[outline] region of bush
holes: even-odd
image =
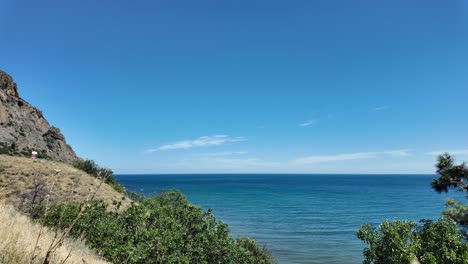
[[[83,171],[92,176],[97,177],[106,177],[106,181],[104,181],[112,187],[112,188],[121,193],[125,193],[125,188],[116,182],[116,180],[112,170],[106,168],[102,168],[98,165],[92,160],[80,160],[76,162],[75,161],[74,167]]]
[[[115,182],[109,182],[108,184],[115,190],[120,193],[125,193],[126,191],[126,189],[121,185]]]
[[[423,226],[418,226],[415,222],[409,221],[386,221],[381,224],[379,229],[373,226],[366,224],[357,233],[358,238],[364,241],[368,246],[364,251],[365,259],[363,263],[368,264],[374,263],[379,264],[409,263],[417,258],[421,264],[468,264],[468,244],[464,240],[461,232],[457,228],[457,223],[450,219],[440,219],[434,222],[425,220]]]
[[[444,216],[453,220],[458,224],[465,238],[468,239],[468,204],[465,204],[457,201],[453,199],[449,199],[446,201],[447,209],[443,213]]]
[[[18,155],[18,153],[14,144],[10,145],[6,144],[8,143],[0,142],[0,154],[8,155],[12,156],[14,155]]]
[[[146,199],[145,195],[143,195],[133,191],[126,190],[126,193],[125,193],[128,198],[134,201],[139,202],[140,202]]]
[[[49,246],[57,240],[57,235],[61,235],[61,233],[56,233],[33,222],[11,205],[4,204],[4,201],[0,201],[0,263],[5,264],[43,264]],[[78,263],[109,264],[95,254],[93,254],[78,240],[65,239],[60,247],[51,255],[50,262],[55,264],[62,263]]]
[[[33,149],[27,148],[19,150],[16,149],[16,145],[14,144],[9,145],[7,144],[8,143],[0,142],[0,154],[8,155],[10,156],[31,157],[31,156]],[[37,158],[40,159],[44,159],[51,160],[51,158],[47,155],[45,150],[37,150],[38,154]]]
[[[158,196],[143,199],[120,212],[108,211],[104,202],[94,202],[89,205],[82,217],[78,220],[71,233],[75,236],[84,238],[87,244],[110,261],[116,263],[258,263],[273,263],[267,249],[260,249],[253,240],[245,238],[237,239],[231,238],[228,226],[214,217],[210,210],[204,211],[199,207],[192,205],[179,191],[170,191]],[[44,224],[65,228],[69,226],[79,213],[80,205],[76,204],[64,204],[51,207],[43,220]]]
[[[91,175],[96,176],[99,169],[99,166],[92,160],[79,160],[73,165],[77,168]]]

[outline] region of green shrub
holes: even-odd
[[[15,150],[14,146],[8,146],[6,143],[0,142],[0,154],[9,155],[14,155],[16,154],[16,150]]]
[[[42,159],[51,160],[51,159],[47,154],[43,154],[46,152],[44,151],[39,151],[37,157],[37,158]]]
[[[455,163],[455,158],[448,153],[438,156],[438,161],[436,165],[438,177],[431,183],[433,189],[440,193],[443,192],[447,192],[451,189],[468,193],[468,167],[465,162],[457,165]],[[466,204],[452,199],[447,200],[447,209],[444,213],[444,216],[451,218],[459,225],[466,239],[468,239],[468,204]]]
[[[457,201],[453,199],[447,199],[446,204],[447,208],[443,213],[444,216],[453,220],[458,224],[462,232],[466,239],[468,239],[468,204],[465,204]]]
[[[105,177],[107,181],[104,181],[112,187],[112,188],[121,193],[125,193],[125,188],[121,185],[117,183],[114,175],[112,170],[106,168],[102,168],[98,165],[92,160],[80,160],[74,163],[74,167],[83,171],[92,176],[97,177]]]
[[[32,151],[32,149],[28,148],[23,149],[19,150],[16,149],[16,145],[14,144],[9,145],[3,142],[0,142],[0,154],[2,154],[12,156],[27,157],[31,157]],[[40,159],[46,159],[50,160],[51,159],[47,154],[43,154],[47,151],[43,150],[37,150],[38,154],[37,158]]]
[[[123,186],[115,182],[109,182],[108,184],[115,190],[120,193],[125,193],[126,190],[125,189]]]
[[[265,246],[261,248],[257,245],[256,241],[247,237],[237,238],[236,242],[239,248],[237,254],[241,255],[237,257],[245,262],[240,263],[255,263],[262,264],[271,263],[271,253],[267,247]]]
[[[463,238],[462,233],[458,230],[456,222],[450,219],[440,219],[434,222],[432,221],[423,221],[423,226],[418,226],[415,222],[398,220],[393,222],[387,221],[381,223],[379,228],[366,224],[357,233],[358,238],[364,241],[368,246],[364,251],[364,264],[383,264],[408,263],[417,258],[421,264],[468,264],[468,245]]]
[[[379,229],[371,225],[365,224],[357,233],[358,238],[364,241],[368,246],[363,252],[365,259],[363,263],[368,264],[373,263],[378,264],[409,263],[417,258],[421,264],[468,264],[468,205],[450,199],[446,202],[448,208],[444,213],[443,218],[434,222],[425,220],[421,221],[424,225],[420,226],[411,221],[397,221],[393,222],[387,221],[381,223]],[[450,189],[454,189],[468,191],[468,168],[464,162],[455,166],[455,160],[450,154],[446,153],[437,157],[438,161],[436,165],[438,177],[432,183],[432,188],[439,192],[446,192]]]
[[[98,172],[100,168],[93,160],[79,160],[73,165],[77,168],[91,175],[96,176],[98,175]]]
[[[145,195],[140,194],[133,191],[126,190],[126,192],[125,193],[128,198],[134,201],[139,202],[140,202],[146,199]]]
[[[245,238],[237,239],[231,238],[228,226],[214,217],[210,210],[206,211],[188,202],[184,195],[177,191],[170,191],[158,196],[143,199],[120,212],[108,211],[104,202],[92,202],[72,230],[71,234],[83,238],[90,247],[110,261],[116,263],[273,263],[268,250],[259,248],[253,240]],[[44,224],[65,228],[69,226],[79,213],[80,205],[76,204],[63,204],[50,207],[46,217],[41,220]]]

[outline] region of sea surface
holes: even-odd
[[[444,201],[449,197],[458,197],[455,193],[439,194],[430,188],[430,183],[436,175],[325,175],[249,174],[197,174],[193,175],[118,175],[117,180],[130,190],[147,195],[151,195],[170,189],[180,189],[192,203],[199,205],[205,209],[211,208],[216,217],[229,225],[234,236],[249,236],[256,239],[261,244],[266,244],[272,251],[273,255],[279,263],[315,263],[340,264],[363,263],[362,251],[365,245],[355,236],[356,232],[363,223],[378,224],[384,220],[407,219],[418,221],[422,219],[437,219],[444,209]]]

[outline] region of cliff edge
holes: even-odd
[[[46,157],[52,160],[71,163],[79,159],[71,147],[67,144],[64,136],[58,128],[49,125],[48,121],[44,117],[41,111],[24,100],[19,96],[17,84],[13,80],[11,76],[0,70],[0,154],[5,154],[25,156],[30,156],[33,149],[39,151],[39,156]]]

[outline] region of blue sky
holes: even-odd
[[[92,159],[121,173],[287,172],[302,173],[432,173],[436,152],[451,151],[461,160],[468,160],[468,1],[396,0],[389,1],[337,0],[297,1],[203,1],[124,1],[2,0],[0,4],[0,35],[0,68],[15,77],[23,98],[43,110],[50,123],[61,128],[69,142],[80,156]]]

